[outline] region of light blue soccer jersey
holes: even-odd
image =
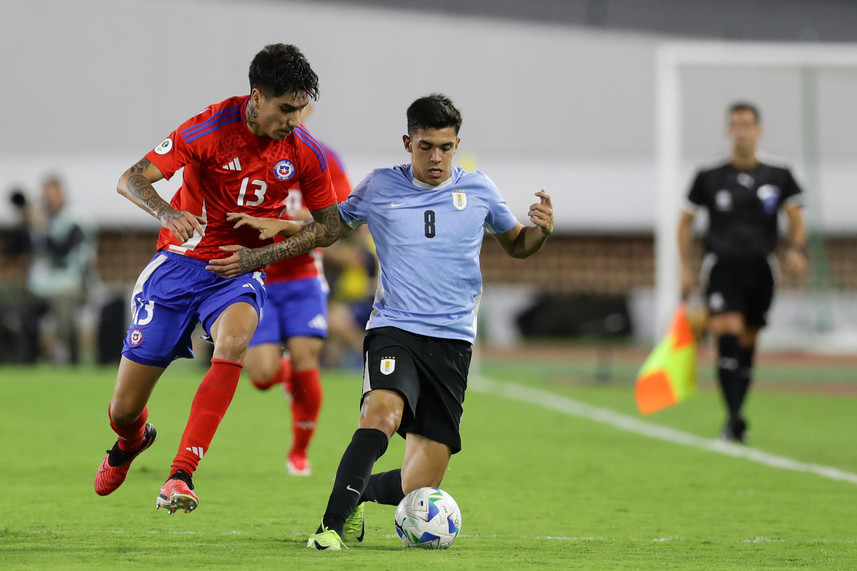
[[[484,232],[506,233],[518,223],[494,183],[480,171],[470,173],[456,166],[449,180],[434,188],[414,180],[410,163],[390,168],[377,169],[367,176],[339,206],[341,217],[353,228],[367,223],[374,240],[380,265],[377,291],[367,329],[390,326],[426,336],[464,340],[474,343],[476,338],[476,318],[482,287],[482,278],[479,258]]]

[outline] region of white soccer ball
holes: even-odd
[[[395,527],[398,535],[405,546],[432,549],[445,549],[451,545],[460,532],[462,519],[460,510],[455,500],[446,492],[437,488],[425,487],[413,491],[406,495],[397,507],[395,514]]]

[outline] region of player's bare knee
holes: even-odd
[[[218,358],[241,362],[246,354],[251,335],[250,333],[241,333],[225,334],[218,337],[215,341],[214,357]]]
[[[390,439],[395,434],[401,423],[405,403],[403,398],[396,392],[385,390],[372,390],[364,396],[359,422],[359,428],[374,428],[384,431]]]
[[[279,359],[274,359],[260,358],[257,354],[254,358],[248,357],[244,365],[244,370],[249,378],[254,382],[266,382],[273,378],[278,372],[281,365]]]
[[[395,434],[399,427],[401,420],[402,413],[401,409],[382,407],[373,407],[362,411],[359,423],[359,428],[373,428],[383,431],[390,439]]]
[[[293,356],[291,358],[293,371],[302,371],[311,370],[319,368],[319,363],[318,354],[313,355]]]
[[[315,369],[319,368],[319,356],[323,343],[322,339],[313,337],[296,337],[289,340],[288,347],[293,370],[298,371],[303,371]]]
[[[395,434],[399,427],[401,418],[392,413],[384,415],[374,415],[371,417],[366,418],[365,424],[361,418],[360,428],[374,428],[383,431],[390,439]]]
[[[273,378],[277,372],[276,369],[271,369],[267,367],[251,366],[249,362],[245,362],[245,370],[250,380],[255,383],[265,383]]]

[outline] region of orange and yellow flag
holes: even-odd
[[[686,303],[682,303],[678,308],[668,332],[649,355],[638,374],[635,389],[635,399],[641,414],[649,414],[675,404],[693,395],[696,390],[696,366],[697,344],[688,319]]]

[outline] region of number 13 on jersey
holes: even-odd
[[[255,179],[251,182],[247,176],[242,181],[237,203],[238,206],[257,206],[263,203],[267,188],[267,183],[262,180]],[[247,196],[249,186],[250,197]]]

